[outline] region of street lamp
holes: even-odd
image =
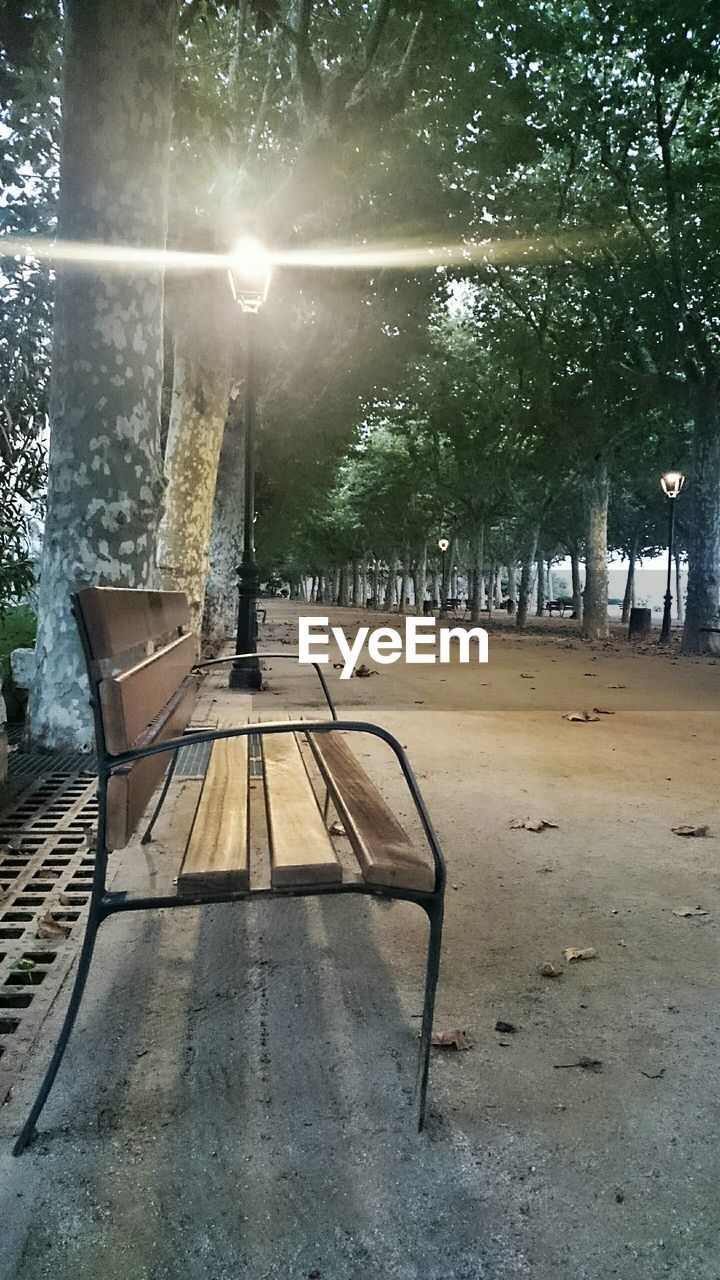
[[[438,547],[442,555],[442,592],[445,593],[441,597],[440,617],[446,616],[446,590],[445,565],[445,561],[446,553],[450,545],[449,540],[443,536],[438,539]]]
[[[671,634],[671,607],[672,603],[671,584],[673,550],[675,499],[679,496],[685,481],[685,477],[680,471],[669,471],[661,476],[661,487],[670,501],[669,533],[668,542],[668,565],[666,591],[664,598],[664,610],[659,643],[665,644],[670,642]]]
[[[228,272],[232,295],[245,317],[246,339],[246,365],[244,411],[244,510],[242,558],[238,570],[238,586],[239,602],[236,653],[257,654],[257,596],[259,575],[255,558],[254,536],[255,474],[255,429],[256,425],[255,376],[256,328],[260,310],[268,294],[272,267],[271,257],[261,244],[247,236],[237,244],[230,256]],[[262,681],[258,658],[254,657],[233,662],[229,675],[229,687],[233,689],[260,690]]]

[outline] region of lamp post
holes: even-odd
[[[258,571],[255,557],[254,534],[255,510],[255,433],[256,423],[255,378],[256,329],[260,310],[267,296],[271,274],[271,258],[262,245],[249,237],[239,242],[231,254],[228,273],[233,297],[245,317],[246,343],[246,365],[244,411],[244,508],[242,556],[238,571],[238,591],[239,597],[236,653],[257,654],[257,613]],[[233,662],[229,675],[229,687],[233,689],[259,690],[263,681],[257,656]]]
[[[445,561],[446,553],[450,545],[449,540],[443,536],[438,539],[438,547],[442,555],[442,591],[441,598],[440,617],[446,617],[446,590]]]
[[[668,565],[666,590],[664,598],[664,609],[659,644],[666,644],[670,642],[671,634],[671,608],[672,604],[671,583],[673,550],[675,499],[679,496],[685,481],[685,477],[680,471],[669,471],[661,476],[661,487],[670,501],[669,533],[668,540]]]

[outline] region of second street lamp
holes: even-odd
[[[664,610],[659,643],[666,644],[670,642],[671,634],[671,610],[672,604],[671,583],[673,552],[675,500],[679,495],[685,482],[685,477],[680,471],[669,471],[661,476],[661,487],[670,501],[670,509],[668,547],[668,562],[666,592],[664,598]]]
[[[242,558],[238,570],[238,586],[239,602],[236,653],[253,654],[251,658],[235,660],[229,674],[229,687],[234,689],[259,690],[263,684],[257,654],[257,598],[259,579],[254,547],[255,495],[255,439],[256,417],[255,379],[256,329],[260,310],[267,296],[271,274],[271,258],[262,245],[248,237],[238,243],[231,255],[228,272],[232,293],[245,318],[246,338],[246,366],[244,412],[244,506]]]

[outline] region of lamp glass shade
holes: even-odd
[[[670,498],[676,498],[682,490],[685,481],[685,477],[680,471],[668,471],[661,476],[661,486],[665,494]]]
[[[438,546],[440,551],[444,553],[448,550],[450,544],[448,539],[442,536],[438,541]]]
[[[266,299],[269,289],[272,271],[272,260],[270,255],[260,242],[251,237],[245,237],[235,245],[229,257],[228,275],[234,299],[244,311],[257,311]]]

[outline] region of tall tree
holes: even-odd
[[[88,746],[91,734],[80,646],[70,614],[69,593],[86,585],[147,586],[153,581],[157,527],[161,509],[160,402],[163,366],[163,283],[160,271],[135,272],[62,267],[57,275],[53,353],[48,505],[41,573],[36,678],[30,699],[30,726],[34,740],[52,748]],[[164,247],[176,6],[173,0],[126,0],[68,0],[65,16],[60,195],[58,235],[65,240],[160,248]]]

